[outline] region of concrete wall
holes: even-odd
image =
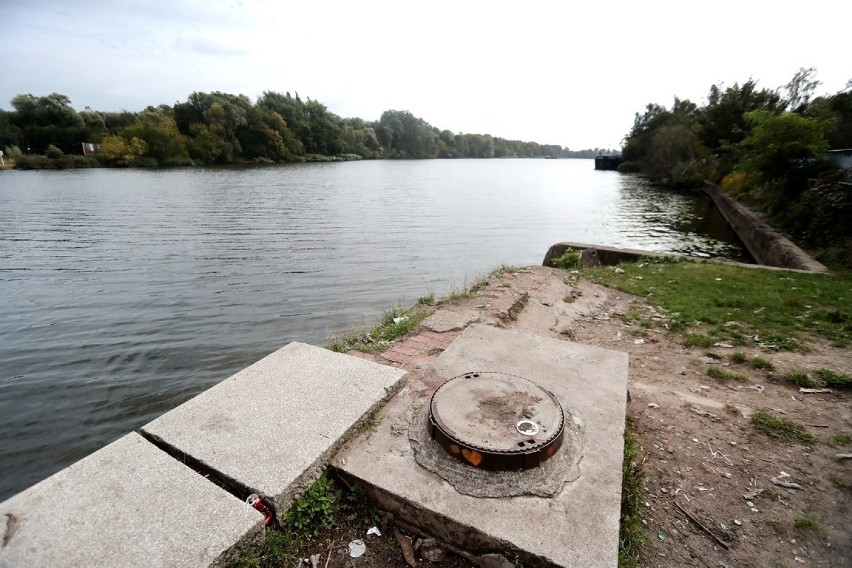
[[[826,272],[827,268],[815,260],[780,233],[768,225],[755,213],[725,194],[718,186],[706,181],[702,189],[713,201],[723,216],[737,234],[755,260],[762,265],[818,272]]]
[[[814,259],[784,236],[764,222],[758,215],[722,192],[719,187],[706,181],[702,189],[714,202],[716,206],[758,264],[764,266],[813,272],[827,272],[827,268]],[[562,242],[551,245],[543,260],[543,266],[550,266],[550,262],[569,249],[581,251],[580,266],[616,265],[621,262],[633,261],[643,256],[680,256],[672,253],[662,253],[632,249],[625,249],[573,242]]]

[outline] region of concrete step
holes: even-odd
[[[481,325],[471,325],[429,367],[409,377],[407,386],[379,412],[378,428],[364,432],[337,455],[331,463],[368,492],[386,510],[390,511],[399,523],[439,539],[474,556],[493,555],[497,550],[533,565],[591,567],[617,565],[628,354]],[[566,413],[566,438],[561,450],[538,468],[520,472],[485,472],[452,459],[424,433],[429,397],[445,380],[474,371],[505,373],[521,376],[554,393]]]
[[[0,504],[0,520],[2,539],[0,547],[0,568],[30,567],[75,568],[83,567],[140,568],[163,567],[207,567],[235,542],[258,525],[259,515],[240,500],[173,459],[137,434],[131,433],[27,490]]]
[[[178,455],[184,454],[214,472],[251,492],[266,494],[282,509],[322,472],[329,457],[351,433],[358,429],[368,416],[401,386],[405,371],[337,353],[315,346],[294,342],[268,356],[143,427],[142,432]]]

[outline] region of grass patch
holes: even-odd
[[[707,375],[717,380],[724,381],[732,380],[742,382],[746,381],[747,377],[741,373],[730,371],[721,367],[715,366],[709,366],[706,372]]]
[[[765,359],[758,357],[754,357],[748,360],[749,365],[754,369],[759,370],[770,371],[774,369],[774,365],[769,361]]]
[[[852,342],[852,272],[837,273],[832,275],[756,269],[706,262],[680,261],[660,263],[650,259],[646,262],[621,264],[622,273],[617,273],[610,267],[583,269],[584,276],[597,283],[643,297],[668,316],[671,329],[685,333],[685,344],[706,347],[720,341],[740,345],[755,345],[770,350],[807,351],[805,340],[808,334],[816,334],[843,348]]]
[[[622,465],[622,491],[618,563],[619,568],[636,568],[640,567],[641,550],[647,539],[641,532],[642,489],[644,477],[639,443],[628,424],[624,434],[624,455]]]
[[[335,352],[345,353],[351,350],[356,350],[366,352],[376,352],[386,350],[389,346],[389,342],[405,335],[415,328],[421,321],[433,313],[432,308],[419,303],[410,309],[395,308],[385,313],[382,317],[380,323],[368,331],[362,329],[358,329],[348,332],[341,338],[334,338],[328,342],[327,348]]]
[[[575,297],[573,295],[569,294],[568,294],[567,295],[563,297],[563,302],[568,303],[573,303],[575,301]]]
[[[820,369],[815,372],[815,374],[817,381],[826,386],[842,389],[847,389],[852,388],[852,376],[834,371],[829,369]]]
[[[819,531],[821,523],[817,518],[810,516],[806,516],[795,519],[793,525],[796,532],[803,536],[807,536],[815,532]]]
[[[806,388],[821,388],[828,387],[840,389],[848,389],[852,388],[852,376],[829,369],[823,368],[816,371],[811,375],[802,371],[794,371],[787,375],[787,378],[798,386]]]
[[[746,362],[747,358],[745,354],[744,353],[740,351],[735,351],[731,356],[731,360],[736,363],[741,364]]]
[[[836,447],[852,445],[852,435],[846,432],[836,432],[827,438],[826,442],[829,446]]]
[[[796,443],[807,445],[813,444],[815,440],[814,436],[801,424],[788,420],[776,417],[764,410],[758,410],[753,413],[751,420],[752,426],[759,432],[773,439],[784,442],[789,444]]]

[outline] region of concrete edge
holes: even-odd
[[[546,559],[522,550],[508,542],[491,536],[473,527],[456,523],[448,526],[446,518],[411,500],[390,494],[369,482],[332,466],[338,476],[364,491],[376,504],[380,511],[389,516],[393,523],[406,531],[426,537],[435,538],[443,546],[478,566],[496,566],[486,561],[491,557],[504,557],[510,566],[516,565],[509,560],[521,560],[524,566],[531,568],[548,568],[557,566]],[[454,532],[463,531],[474,545],[464,551],[449,544],[452,540],[443,535],[448,531]],[[418,519],[418,524],[413,524],[406,519]],[[494,558],[490,562],[500,559]]]
[[[332,468],[331,458],[339,452],[341,448],[362,433],[364,429],[369,428],[377,412],[403,389],[408,379],[407,374],[403,374],[391,387],[385,389],[385,395],[375,403],[357,420],[309,466],[288,487],[285,491],[276,496],[271,496],[280,518],[286,511],[327,469]],[[261,541],[264,534],[264,529],[260,523],[255,528],[248,532],[228,549],[219,555],[214,562],[210,564],[210,568],[225,568],[242,550]],[[214,469],[219,475],[223,474]]]
[[[786,237],[769,225],[755,213],[726,194],[715,184],[705,181],[701,189],[711,198],[722,215],[737,234],[755,260],[763,265],[802,270],[812,272],[828,272],[827,268],[809,255]]]

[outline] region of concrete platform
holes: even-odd
[[[327,460],[347,436],[360,426],[368,415],[400,387],[405,371],[309,345],[294,342],[268,356],[143,427],[142,431],[253,492],[262,493],[272,498],[282,507],[319,475]]]
[[[628,367],[628,354],[481,325],[471,325],[434,362],[432,367],[410,378],[407,385],[379,414],[379,428],[363,433],[336,456],[332,463],[364,488],[401,523],[431,534],[456,548],[480,556],[504,550],[508,558],[517,557],[530,566],[612,567],[617,565],[623,445]],[[562,489],[552,497],[529,495],[489,499],[461,493],[441,477],[417,464],[406,428],[422,424],[421,415],[432,392],[444,381],[470,371],[492,371],[519,375],[551,391],[582,430],[582,443],[576,448],[578,469],[564,468]],[[483,474],[480,470],[471,470],[471,476]]]
[[[3,536],[0,548],[0,567],[112,567],[207,567],[235,542],[260,524],[260,515],[241,501],[172,458],[133,432],[31,488],[0,504],[0,532]]]

